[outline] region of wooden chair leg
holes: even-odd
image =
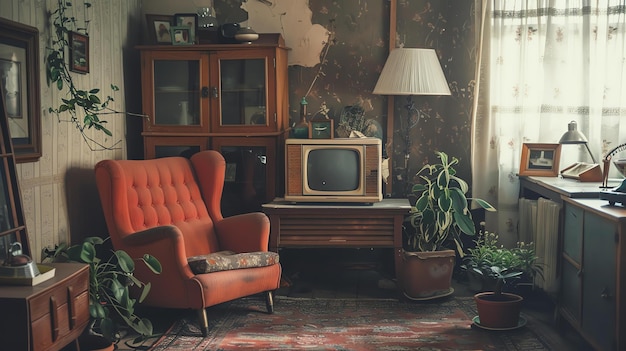
[[[264,294],[266,294],[266,305],[268,313],[271,314],[274,312],[273,296],[273,292],[272,291],[268,291]]]
[[[208,320],[206,310],[205,308],[201,308],[198,312],[199,322],[201,328],[202,334],[205,338],[208,334]]]

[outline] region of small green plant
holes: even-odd
[[[412,187],[412,193],[417,199],[412,206],[408,221],[413,229],[406,232],[408,249],[412,251],[436,251],[453,246],[462,258],[464,254],[461,238],[461,233],[473,236],[476,230],[467,201],[472,200],[487,211],[495,211],[494,207],[485,200],[468,198],[466,197],[469,187],[465,181],[457,176],[454,166],[460,162],[456,157],[449,157],[445,152],[435,152],[441,163],[424,165],[416,174],[422,181]]]
[[[53,249],[44,249],[44,260],[59,262],[67,261],[85,263],[89,265],[90,272],[89,293],[89,309],[92,322],[90,326],[90,332],[101,335],[110,341],[117,341],[119,325],[115,322],[120,320],[140,335],[134,342],[139,342],[153,335],[153,327],[151,321],[145,318],[141,318],[135,314],[135,305],[142,302],[150,291],[150,283],[144,283],[138,280],[133,274],[135,267],[134,261],[124,250],[106,250],[102,245],[106,243],[101,237],[87,237],[82,244],[70,246],[63,244],[58,245]],[[160,262],[154,257],[147,254],[137,260],[143,262],[154,274],[160,274],[161,270]],[[130,286],[136,286],[141,292],[139,299],[130,298]]]
[[[512,283],[525,276],[529,278],[533,278],[538,275],[543,278],[543,267],[537,262],[538,258],[535,253],[534,247],[534,243],[530,243],[518,242],[515,248],[504,248],[502,245],[498,246],[498,235],[494,233],[485,231],[481,231],[479,237],[475,242],[475,247],[467,249],[468,254],[464,259],[464,264],[463,268],[467,269],[484,277],[497,281],[493,292],[497,295],[500,295],[504,286]]]

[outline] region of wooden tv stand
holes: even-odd
[[[394,248],[395,275],[399,277],[402,255],[402,225],[404,218],[410,212],[410,206],[407,199],[384,199],[380,202],[371,204],[301,203],[288,202],[281,198],[277,198],[272,202],[262,206],[263,212],[268,215],[271,227],[269,249],[275,251],[281,248]]]

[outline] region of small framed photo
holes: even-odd
[[[309,121],[309,128],[308,137],[311,139],[334,139],[334,121],[331,119],[313,119]]]
[[[186,26],[171,26],[170,33],[173,45],[189,45],[194,43],[191,39],[191,29]]]
[[[89,37],[85,35],[75,32],[69,32],[70,44],[70,69],[71,71],[84,74],[89,73]]]
[[[197,25],[198,21],[197,18],[197,14],[189,13],[178,13],[174,15],[175,20],[174,24],[177,26],[186,26],[190,28],[190,39],[191,43],[195,43]]]
[[[519,172],[519,175],[526,176],[535,176],[554,177],[558,176],[558,171],[559,167],[561,144],[537,143],[524,143],[522,147],[522,153]]]
[[[172,42],[170,30],[174,23],[174,17],[172,16],[164,15],[146,14],[146,21],[148,29],[148,34],[149,40],[151,44],[171,44]]]

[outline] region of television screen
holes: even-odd
[[[359,155],[359,151],[348,149],[339,149],[328,148],[326,149],[314,149],[309,152],[307,160],[307,172],[308,186],[311,190],[318,191],[351,191],[359,189],[359,183],[361,168]]]

